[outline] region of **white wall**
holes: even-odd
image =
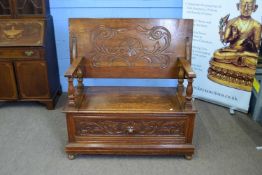
[[[60,76],[60,80],[62,85],[63,91],[67,91],[67,80],[63,77],[64,73],[69,66],[69,43],[68,22],[68,18],[84,17],[95,18],[108,18],[106,17],[121,18],[121,17],[130,18],[181,18],[182,14],[182,0],[50,0],[51,11],[54,21],[55,33],[59,68]],[[155,81],[149,80],[133,80],[127,84],[126,80],[117,80],[93,79],[89,79],[85,83],[89,85],[103,85],[107,84],[114,85],[120,84],[131,85],[142,85],[146,84],[162,86],[173,86],[176,82],[172,80],[159,80]]]

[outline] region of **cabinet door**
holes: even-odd
[[[17,15],[20,16],[36,16],[43,15],[44,13],[44,0],[16,0],[16,7]]]
[[[47,69],[45,61],[19,61],[15,62],[16,75],[21,99],[31,99],[48,98],[50,97],[49,90],[47,73]]]
[[[9,17],[11,17],[12,13],[11,8],[11,0],[1,0],[0,3],[0,18]]]
[[[0,62],[0,100],[6,100],[13,99],[17,99],[17,91],[15,77],[14,73],[13,64],[10,62]]]

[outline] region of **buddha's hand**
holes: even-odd
[[[231,26],[230,29],[231,29],[230,34],[229,36],[225,38],[226,42],[230,42],[235,40],[239,38],[239,31],[236,26]]]

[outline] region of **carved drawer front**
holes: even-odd
[[[1,20],[0,23],[0,46],[41,46],[43,45],[44,35],[44,30],[45,24],[43,20]]]
[[[26,49],[6,49],[0,50],[0,58],[13,58],[11,59],[19,58],[23,58],[21,59],[28,58],[43,58],[43,52],[42,54],[41,50],[34,49],[30,48]]]
[[[74,117],[75,133],[76,136],[128,136],[126,135],[135,136],[168,136],[185,137],[187,130],[188,121],[186,117],[172,118],[174,119],[168,118],[163,118],[131,119],[133,118],[127,119],[123,119],[109,118],[107,117],[102,119],[83,117]]]

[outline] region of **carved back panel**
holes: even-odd
[[[186,57],[186,46],[187,44],[189,49],[187,53],[191,56],[193,21],[186,19],[70,19],[70,37],[71,61],[76,57],[85,57],[85,60],[83,64],[85,77],[102,78],[178,78],[177,59],[179,57]]]

